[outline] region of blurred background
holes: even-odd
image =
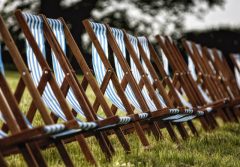
[[[104,22],[116,27],[125,29],[129,32],[136,35],[147,35],[154,44],[154,36],[157,34],[171,35],[174,39],[178,40],[182,38],[188,39],[209,47],[215,47],[221,49],[226,57],[232,52],[240,52],[240,13],[239,9],[240,5],[240,1],[234,0],[130,0],[45,0],[0,0],[0,12],[7,24],[15,39],[20,51],[24,53],[25,42],[14,16],[15,9],[19,9],[30,12],[35,14],[42,13],[51,18],[63,17],[69,25],[71,31],[81,50],[90,64],[91,60],[91,54],[89,54],[90,47],[88,39],[82,24],[82,20],[85,19],[90,18],[97,22]],[[4,63],[8,64],[7,68],[11,68],[11,61],[8,56],[4,56]],[[71,61],[72,65],[76,66],[75,61]],[[71,59],[71,55],[69,55],[70,61]]]

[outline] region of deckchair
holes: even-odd
[[[203,94],[205,94],[206,98],[208,98],[209,103],[212,103],[213,100],[223,100],[228,99],[230,100],[229,96],[228,91],[224,89],[224,88],[216,76],[214,77],[211,67],[205,57],[205,54],[199,44],[197,46],[195,43],[188,41],[183,40],[183,45],[185,48],[189,56],[188,57],[189,64],[192,64],[188,66],[191,68],[191,73],[196,73],[192,75],[197,76],[199,88],[201,89],[200,83],[201,84],[205,87],[205,90],[202,89]],[[233,121],[238,121],[236,115],[228,108],[232,106],[226,105],[223,109],[224,112],[227,117],[228,120]],[[206,89],[208,92],[208,94],[204,93]],[[198,73],[197,75],[195,69],[196,69]]]
[[[233,108],[235,112],[233,114],[237,113],[237,109],[239,108],[240,94],[240,92],[238,88],[237,81],[234,76],[234,75],[229,66],[226,60],[222,54],[220,50],[214,49],[210,49],[205,47],[204,50],[206,54],[208,57],[209,61],[211,61],[220,81],[224,87],[225,88],[225,92],[229,95],[230,100],[230,104],[228,105]]]
[[[105,133],[105,131],[112,130],[116,133],[119,140],[123,146],[126,151],[130,151],[129,145],[119,127],[133,120],[131,117],[123,117],[111,116],[107,115],[107,118],[104,119],[99,116],[97,116],[90,103],[81,86],[77,81],[76,76],[74,77],[72,72],[66,61],[62,55],[59,59],[59,61],[66,76],[61,86],[63,94],[64,93],[66,97],[69,89],[69,88],[73,89],[74,95],[77,100],[78,110],[74,110],[77,108],[73,108],[74,113],[77,113],[82,116],[86,117],[87,121],[91,121],[95,124],[95,128],[98,127],[99,131],[93,131],[92,135],[95,136],[100,144],[100,146],[108,159],[110,159],[112,154],[114,150],[110,142]],[[42,26],[43,24],[42,17],[29,14],[23,14],[22,15],[20,11],[16,12],[17,19],[18,19],[21,26],[24,27],[23,31],[26,35],[29,45],[33,46],[35,54],[27,54],[28,58],[28,65],[32,72],[33,78],[34,79],[41,77],[39,74],[39,69],[50,69],[45,59],[44,44],[42,40],[46,37],[46,39],[52,48],[55,54],[59,55],[63,54],[60,48],[56,47],[57,42],[54,36],[50,34],[50,30],[44,32],[46,36],[43,36]],[[50,94],[51,99],[54,92],[55,93],[61,91],[56,89],[58,83],[54,80],[55,87],[52,86],[52,90],[46,87],[44,91],[48,93],[48,99]],[[36,68],[35,64],[39,62],[39,63],[43,62],[42,67]],[[46,21],[44,21],[44,29],[50,28]],[[52,108],[49,106],[52,111],[57,108]],[[53,82],[53,78],[50,80]],[[29,33],[31,35],[29,38]],[[69,95],[67,99],[69,100]],[[52,42],[55,41],[55,44]],[[50,100],[53,102],[53,99]],[[78,122],[80,121],[78,118]]]
[[[155,92],[151,82],[150,81],[151,79],[147,77],[146,73],[143,68],[140,61],[140,55],[137,40],[138,39],[134,37],[119,29],[113,28],[111,28],[113,34],[118,44],[118,45],[122,52],[125,59],[127,59],[127,56],[125,50],[127,50],[129,54],[131,71],[132,70],[133,71],[133,75],[135,79],[140,86],[140,88],[145,99],[151,107],[149,108],[153,108],[152,110],[156,109],[155,105],[157,106],[158,103],[153,103],[159,100],[161,105],[164,107],[169,106],[170,108],[178,110],[178,108],[175,108],[168,97],[165,91],[163,89],[161,93],[163,94],[164,98],[163,98],[161,94]],[[192,119],[190,116],[183,118],[183,117],[187,115],[182,114],[179,114],[172,116],[162,119],[165,120],[169,120],[177,122],[177,121],[181,122],[186,121]],[[115,65],[117,74],[120,79],[123,75],[123,72],[116,58],[115,59]],[[184,127],[178,124],[178,127],[181,134],[183,138],[186,138],[188,135]],[[186,109],[184,109],[181,111],[188,115],[192,113],[194,111]],[[152,93],[148,94],[148,91]]]
[[[213,112],[211,111],[217,111],[215,110],[224,106],[227,100],[227,99],[222,100],[224,101],[215,101],[209,104],[205,95],[204,91],[202,91],[194,80],[192,74],[188,69],[187,65],[183,58],[183,57],[178,49],[172,40],[168,37],[163,37],[158,35],[156,38],[159,44],[161,49],[163,49],[163,51],[171,65],[171,67],[175,74],[175,79],[179,81],[181,84],[181,86],[189,99],[189,100],[194,107],[207,107],[209,112],[209,113],[204,115],[209,124],[211,129],[213,129],[218,126],[217,122],[213,116]]]
[[[85,91],[88,85],[93,89],[96,96],[96,99],[93,105],[94,111],[95,112],[97,112],[100,105],[101,105],[104,110],[106,114],[106,115],[111,116],[117,112],[111,111],[111,110],[106,101],[103,95],[104,93],[104,85],[101,85],[101,89],[98,85],[95,79],[81,53],[72,37],[70,32],[63,19],[57,20],[51,19],[47,19],[49,20],[43,22],[46,24],[50,23],[49,24],[53,32],[52,33],[49,29],[48,32],[49,34],[56,37],[56,43],[59,43],[59,49],[62,49],[62,58],[65,59],[71,69],[72,72],[73,70],[70,64],[66,58],[66,52],[65,50],[66,46],[65,41],[65,37],[66,35],[66,40],[69,45],[70,50],[71,50],[79,64],[79,66],[83,72],[84,74],[83,84],[83,88]],[[144,113],[134,114],[132,110],[130,105],[127,102],[125,97],[124,99],[124,95],[122,92],[122,98],[122,102],[126,109],[125,109],[131,117],[131,122],[134,122],[134,125],[137,133],[144,146],[146,146],[149,144],[144,135],[139,123],[135,122],[139,119],[142,120],[148,117],[148,114]],[[56,76],[58,82],[60,85],[65,75],[60,64],[59,65],[58,59],[54,54],[52,51],[52,58],[54,66],[54,72]],[[74,94],[73,93],[71,89],[69,92],[70,96],[69,97],[69,102],[73,101],[77,100],[70,94]],[[111,75],[110,71],[109,70],[109,75]],[[72,74],[76,77],[74,73]]]
[[[54,140],[54,135],[58,135],[65,132],[61,132],[73,123],[69,122],[64,124],[60,124],[46,125],[42,127],[34,128],[27,118],[23,115],[18,107],[18,103],[17,99],[13,96],[7,83],[3,75],[3,72],[1,72],[0,77],[1,83],[0,81],[1,93],[1,104],[2,108],[0,109],[2,113],[4,119],[2,119],[4,123],[8,128],[13,135],[14,136],[6,137],[8,130],[1,131],[1,135],[5,138],[0,141],[1,149],[3,155],[7,155],[15,151],[16,144],[21,144],[20,151],[23,151],[24,157],[26,161],[29,166],[46,166],[46,162],[41,155],[40,151],[37,145],[30,146],[24,141],[30,141],[37,138],[48,142],[48,144],[55,144],[64,162],[68,166],[73,166],[73,165],[63,145],[60,140]],[[16,55],[20,55],[14,43],[8,41],[13,41],[1,18],[0,21],[1,28],[0,29],[3,39],[9,49],[11,55],[15,54]],[[17,66],[20,70],[20,66],[24,68],[23,60],[15,57],[14,62],[17,60]],[[38,98],[42,99],[36,94],[35,98],[33,98],[36,106],[42,105],[41,102],[36,100]],[[26,81],[28,80],[28,74],[23,75],[23,80]],[[33,87],[32,91],[37,91]],[[4,117],[6,111],[8,115]],[[9,117],[14,115],[14,119]],[[41,111],[43,109],[37,108]],[[12,121],[8,122],[10,118]],[[2,68],[2,63],[0,63]]]
[[[237,82],[238,87],[240,90],[240,55],[238,54],[230,54],[230,56],[231,60],[234,65],[234,70],[235,78]]]
[[[116,66],[116,72],[118,76],[118,80],[121,84],[124,90],[127,97],[131,103],[134,107],[136,109],[143,112],[150,111],[151,117],[155,114],[164,114],[164,110],[170,113],[174,111],[176,115],[180,111],[177,109],[162,108],[158,98],[152,97],[159,102],[146,101],[146,97],[140,88],[133,75],[133,73],[128,65],[118,44],[110,28],[102,24],[96,23],[91,22],[86,19],[83,23],[93,43],[92,53],[93,55],[93,66],[97,80],[101,84],[105,73],[103,70],[107,67],[112,67],[107,59],[109,59],[108,52],[108,44],[109,44],[114,54],[115,61],[117,60],[121,66]],[[173,140],[177,138],[171,134],[176,132],[172,131],[171,123],[160,121],[166,124],[167,123],[167,128],[169,133]],[[124,73],[119,73],[118,68],[124,71]],[[112,89],[108,91],[111,93],[113,92],[114,88],[110,88]],[[158,102],[158,108],[155,106]],[[116,81],[114,81],[113,85]],[[102,71],[104,72],[98,72]]]

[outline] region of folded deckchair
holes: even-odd
[[[73,92],[76,99],[78,99],[74,101],[78,103],[71,107],[73,107],[74,114],[78,114],[86,117],[87,121],[93,121],[91,122],[83,122],[79,119],[76,118],[79,124],[87,124],[94,125],[95,131],[91,134],[96,137],[103,151],[108,159],[110,159],[112,154],[114,151],[113,147],[110,142],[105,133],[105,131],[112,130],[116,133],[119,140],[123,146],[126,151],[130,150],[128,143],[125,138],[119,127],[132,121],[132,117],[123,117],[111,116],[107,115],[107,118],[103,118],[97,115],[91,105],[81,86],[77,81],[76,76],[74,77],[72,72],[66,61],[63,56],[57,56],[62,67],[62,70],[64,70],[65,76],[63,82],[61,86],[61,91],[67,96],[69,88],[73,89],[72,93]],[[56,47],[57,42],[54,36],[51,32],[49,25],[47,24],[47,20],[39,16],[35,16],[30,14],[23,14],[19,11],[15,13],[20,24],[23,28],[23,32],[26,34],[27,40],[27,46],[28,50],[27,55],[28,65],[36,85],[37,85],[41,76],[41,70],[50,69],[45,59],[44,44],[43,39],[46,38],[46,39],[56,55],[60,55],[63,54],[61,49],[58,47]],[[52,75],[49,83],[51,87],[46,86],[44,93],[42,89],[43,97],[45,98],[46,104],[53,112],[55,111],[55,115],[61,119],[66,120],[66,117],[60,117],[63,115],[56,112],[59,109],[55,107],[62,104],[57,103],[54,98],[54,94],[61,92],[58,88],[57,82],[53,79]],[[71,100],[68,95],[67,99],[70,105],[73,105],[70,100]],[[48,31],[45,31],[45,36],[43,34],[42,25],[44,29],[48,29]],[[41,80],[39,84],[42,87],[44,87],[46,83],[41,83]],[[41,63],[40,66],[36,67],[37,63]],[[78,105],[78,110],[74,107]],[[85,154],[86,157],[89,158],[88,154]],[[44,19],[44,25],[42,24]],[[30,48],[34,48],[33,50]]]
[[[234,76],[233,72],[229,66],[227,62],[225,57],[223,55],[221,51],[217,49],[208,49],[207,55],[208,55],[210,59],[214,64],[216,66],[214,66],[216,71],[221,78],[220,78],[225,86],[230,97],[234,99],[235,96],[235,98],[238,97],[240,94],[240,92],[238,88],[237,82]]]
[[[124,52],[121,48],[122,43],[119,45],[112,32],[111,28],[107,27],[102,24],[90,22],[88,20],[84,20],[84,25],[93,43],[93,47],[92,51],[93,55],[93,66],[97,80],[101,84],[104,76],[106,65],[111,67],[107,59],[109,59],[109,55],[108,44],[109,44],[114,54],[114,61],[116,61],[119,63],[115,63],[116,71],[118,78],[118,82],[120,82],[123,88],[128,99],[131,103],[134,108],[140,111],[144,112],[148,111],[153,118],[155,114],[159,114],[162,118],[167,112],[169,115],[164,117],[169,117],[171,112],[175,114],[181,112],[177,109],[171,109],[167,108],[167,107],[163,109],[159,100],[155,95],[151,97],[156,99],[148,99],[147,94],[141,91],[141,86],[136,81],[131,70],[126,61],[123,54]],[[167,128],[173,140],[177,139],[171,134],[174,133],[171,126],[169,123],[161,121],[165,124],[167,123]],[[114,88],[110,87],[109,92],[110,93],[114,92]],[[123,73],[118,71],[119,69],[123,70]],[[116,64],[120,64],[120,66],[116,66]],[[165,113],[161,112],[165,110]],[[157,109],[156,104],[158,107]]]
[[[240,91],[239,91],[237,82],[238,82],[235,78],[233,73],[230,68],[226,60],[222,54],[220,50],[214,49],[210,49],[205,47],[204,50],[206,54],[208,57],[209,63],[210,61],[213,65],[214,70],[218,77],[225,90],[226,94],[228,94],[228,95],[230,99],[229,106],[234,110],[233,114],[237,113],[238,107],[239,109],[240,95]]]
[[[181,86],[189,99],[189,100],[194,107],[201,107],[206,108],[209,113],[204,116],[209,124],[211,129],[215,128],[218,124],[213,116],[213,112],[211,111],[217,111],[215,110],[225,106],[226,104],[227,98],[222,101],[215,101],[211,103],[210,104],[210,100],[208,104],[208,98],[204,92],[194,80],[192,74],[189,70],[187,65],[183,58],[183,57],[178,49],[172,40],[168,37],[163,37],[158,35],[156,38],[159,43],[160,46],[167,58],[167,59],[171,65],[171,67],[175,74],[175,79],[182,84],[181,85]]]
[[[201,87],[200,85],[204,86],[205,90],[200,90],[204,93],[201,94],[205,94],[206,99],[209,99],[207,103],[212,103],[213,101],[229,99],[230,100],[229,94],[228,94],[227,90],[224,89],[216,76],[215,75],[215,79],[212,74],[213,72],[210,67],[208,62],[205,57],[205,54],[202,49],[201,46],[189,41],[183,41],[183,44],[189,56],[188,57],[189,64],[191,64],[191,73],[195,73],[194,75],[197,76],[198,83],[200,89]],[[237,118],[235,114],[228,108],[232,106],[226,105],[227,106],[222,109],[226,116],[228,120],[233,121],[237,121]],[[204,92],[206,92],[207,90],[208,94]],[[196,74],[197,70],[198,74]]]
[[[238,54],[230,54],[230,56],[231,60],[234,65],[234,70],[235,78],[237,82],[238,87],[240,90],[240,55]]]
[[[192,111],[190,112],[194,114],[192,115],[187,115],[180,119],[174,120],[174,122],[183,122],[187,121],[188,124],[192,132],[193,133],[197,135],[198,134],[195,127],[190,120],[199,116],[201,116],[204,114],[204,109],[195,108],[187,101],[186,100],[174,86],[170,77],[166,74],[168,73],[169,73],[168,68],[164,67],[167,71],[167,73],[164,69],[162,63],[158,60],[160,59],[156,58],[155,64],[157,64],[157,68],[155,69],[151,63],[150,60],[151,57],[159,57],[158,56],[150,42],[148,41],[146,37],[138,37],[138,45],[141,56],[142,63],[147,75],[158,93],[166,91],[166,87],[165,89],[164,86],[167,86],[169,90],[168,96],[170,97],[170,100],[165,100],[170,102],[168,102],[172,107],[175,106],[183,108],[188,111]],[[163,82],[160,81],[160,77],[158,75],[159,72]],[[202,123],[205,123],[204,126],[207,126],[205,122]],[[200,117],[200,120],[204,118]],[[158,74],[157,72],[156,70],[158,70]]]

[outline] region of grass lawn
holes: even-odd
[[[100,166],[119,166],[123,167],[128,166],[214,166],[212,167],[219,166],[240,166],[240,124],[224,124],[219,121],[222,127],[210,133],[204,133],[197,120],[193,121],[196,125],[200,134],[200,137],[192,137],[186,141],[183,141],[178,145],[172,142],[166,132],[163,129],[165,139],[157,142],[152,135],[148,135],[148,138],[151,144],[152,148],[148,150],[144,150],[135,134],[127,135],[127,140],[128,140],[132,149],[132,153],[125,154],[119,143],[114,136],[110,137],[116,151],[111,162],[106,161],[95,139],[96,138],[88,138],[87,141],[96,159]],[[76,166],[89,166],[83,156],[77,143],[75,142],[66,145],[67,150]],[[43,151],[43,154],[50,166],[64,166],[55,148],[51,148]],[[13,155],[6,158],[10,166],[26,166],[21,155]],[[18,75],[13,72],[6,72],[7,79],[13,90],[16,87]],[[31,99],[27,91],[23,100],[20,105],[23,111],[27,111]],[[42,121],[40,119],[38,115],[33,124],[40,125]],[[94,99],[93,93],[89,90],[87,94]]]

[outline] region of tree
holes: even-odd
[[[181,31],[184,27],[183,23],[185,15],[191,13],[197,16],[202,16],[207,11],[215,6],[221,6],[224,4],[224,0],[130,0],[59,0],[5,0],[1,10],[1,14],[7,22],[11,32],[13,33],[15,37],[19,37],[20,32],[15,21],[12,17],[14,9],[20,9],[33,12],[31,13],[43,13],[48,17],[55,18],[62,17],[70,24],[73,35],[79,46],[82,51],[86,50],[86,48],[83,49],[82,37],[85,31],[81,22],[83,19],[90,18],[94,19],[96,21],[103,21],[119,28],[124,28],[128,30],[132,33],[144,34],[146,35],[160,33],[169,33]],[[23,42],[19,42],[20,46],[21,46]]]

